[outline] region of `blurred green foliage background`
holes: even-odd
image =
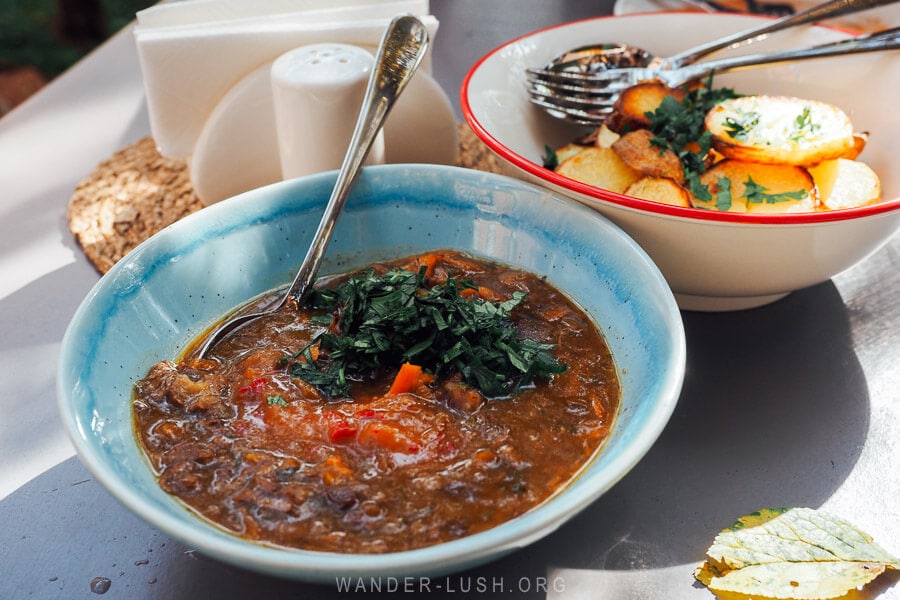
[[[133,20],[136,12],[155,3],[153,0],[0,0],[0,70],[24,66],[32,66],[48,79],[52,79],[110,36],[124,27]]]

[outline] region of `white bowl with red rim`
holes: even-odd
[[[881,180],[883,201],[866,206],[825,212],[778,214],[728,213],[666,205],[604,190],[557,174],[541,166],[546,146],[558,147],[588,130],[554,119],[529,102],[525,86],[525,68],[543,65],[568,48],[603,41],[628,43],[665,57],[708,40],[758,25],[766,16],[686,13],[652,13],[590,19],[550,27],[511,40],[480,59],[467,74],[460,93],[464,118],[486,145],[501,158],[509,174],[559,191],[601,212],[629,233],[657,263],[683,309],[711,311],[737,310],[765,305],[795,291],[830,279],[880,249],[900,228],[900,171],[895,164],[900,152],[900,113],[894,109],[896,92],[900,91],[900,62],[896,51],[812,60],[718,75],[713,85],[734,88],[738,93],[786,95],[829,102],[845,110],[857,131],[870,131],[869,142],[859,158],[873,168]],[[765,40],[731,52],[743,53],[816,44],[847,37],[849,33],[819,25],[774,34]]]

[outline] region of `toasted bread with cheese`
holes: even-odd
[[[728,158],[761,163],[807,166],[850,154],[857,146],[851,121],[841,109],[828,103],[791,97],[758,95],[740,97],[722,102],[709,111],[704,124],[713,136],[712,144],[717,151]]]

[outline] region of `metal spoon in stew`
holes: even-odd
[[[312,287],[337,221],[368,153],[389,112],[422,61],[429,43],[428,31],[417,18],[404,15],[396,18],[390,23],[381,42],[369,80],[360,114],[333,190],[308,252],[284,297],[273,307],[261,312],[237,316],[223,323],[207,338],[198,354],[200,358],[206,357],[212,348],[233,332],[251,321],[278,311],[287,306],[297,307]]]
[[[623,68],[635,68],[656,67],[672,69],[692,64],[702,58],[723,49],[734,47],[762,39],[769,34],[792,27],[891,4],[899,0],[831,0],[800,12],[691,48],[668,58],[658,57],[643,49],[619,43],[601,43],[582,46],[563,53],[540,69],[528,69],[529,73],[539,79],[543,73],[548,76],[561,71],[588,73]]]

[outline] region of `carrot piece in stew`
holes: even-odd
[[[428,253],[417,258],[416,263],[420,269],[422,265],[426,267],[425,276],[427,279],[433,275],[436,264],[439,262],[440,258],[436,253]]]
[[[423,371],[422,367],[407,362],[402,364],[390,387],[388,394],[394,395],[413,392],[421,386],[426,385],[434,380],[434,376]]]
[[[361,445],[371,447],[376,446],[392,452],[396,452],[406,454],[414,454],[419,452],[420,446],[415,440],[413,440],[397,427],[391,424],[370,422],[363,425],[359,433],[358,440]]]
[[[324,462],[322,470],[322,476],[323,482],[327,485],[332,485],[345,480],[353,476],[353,471],[346,465],[341,457],[337,455],[330,455]]]
[[[485,301],[494,302],[501,302],[507,299],[490,288],[485,286],[479,286],[476,288],[467,288],[460,290],[459,295],[464,298],[471,299],[475,297],[479,297]]]

